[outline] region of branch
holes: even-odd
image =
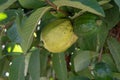
[[[5,25],[4,29],[6,29],[10,27],[14,22],[15,21],[13,21],[9,22],[9,23]]]
[[[56,10],[57,10],[57,6],[55,4],[48,0],[45,0],[46,2]]]

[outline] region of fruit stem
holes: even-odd
[[[56,10],[66,15],[68,15],[68,14],[59,8],[53,3],[49,0],[45,0],[46,2]]]

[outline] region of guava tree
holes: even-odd
[[[120,22],[119,24],[120,18],[120,0],[0,0],[0,80],[120,80]]]

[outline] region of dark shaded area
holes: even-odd
[[[120,21],[117,25],[110,30],[110,35],[115,38],[120,42]]]

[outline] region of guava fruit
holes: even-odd
[[[74,34],[72,25],[70,21],[71,20],[65,19],[58,19],[50,23],[42,29],[41,36],[41,40],[42,40],[44,45],[43,46],[49,51],[53,53],[60,53],[66,51],[70,46],[76,42],[77,38],[78,37]]]
[[[96,15],[90,14],[91,13],[86,13],[82,15],[81,15],[75,19],[74,18],[74,22],[73,26],[74,24],[74,29],[75,33],[79,36],[84,36],[89,35],[96,32],[97,28],[96,19],[97,19]]]

